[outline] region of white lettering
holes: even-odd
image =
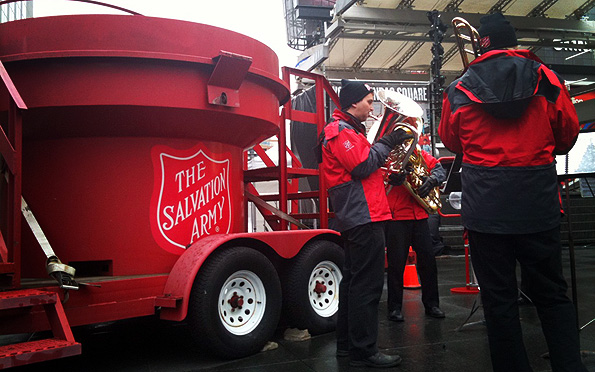
[[[178,225],[181,219],[182,222],[185,219],[181,201],[180,203],[179,201],[177,210],[176,219],[174,225]]]
[[[188,201],[188,197],[187,197],[184,199],[185,203],[185,217],[183,218],[187,218],[190,217],[192,213],[190,209],[189,208]]]
[[[221,220],[223,217],[223,208],[225,200],[225,197],[223,197],[221,201],[217,203],[217,207],[219,208],[219,212],[220,218]]]
[[[195,169],[196,168],[192,167],[188,169],[186,169],[186,186],[187,188],[194,184],[195,182]]]
[[[207,226],[208,222],[208,218],[206,214],[202,214],[200,217],[201,223],[201,235],[203,235],[208,234],[208,230]]]
[[[213,226],[216,222],[217,220],[216,205],[213,209],[208,211],[208,229],[211,230],[212,224]]]
[[[206,166],[203,160],[195,165],[185,170],[179,172],[175,175],[174,179],[178,184],[178,193],[182,192],[183,188],[188,188],[205,177],[204,171],[206,170]],[[185,187],[183,186],[185,181]]]
[[[198,176],[198,180],[199,180],[205,177],[204,170],[205,172],[206,167],[203,160],[197,164]]]
[[[199,189],[182,200],[178,202],[177,207],[170,205],[163,208],[163,214],[170,221],[163,224],[163,228],[169,230],[183,222],[187,219],[198,214],[198,212],[216,197],[220,195],[223,191],[227,189],[226,178],[226,169],[224,168],[221,172],[212,179],[207,182]],[[225,196],[222,200],[218,201],[211,209],[194,218],[191,238],[191,242],[203,235],[208,234],[212,227],[218,223],[223,217],[223,210],[225,202]],[[185,171],[176,174],[176,180],[183,178],[189,180],[193,180],[193,173]],[[197,165],[197,174],[199,174],[199,178],[204,178],[203,170],[202,166]],[[175,219],[173,218],[174,208],[176,213]]]
[[[182,176],[184,175],[184,171],[180,171],[182,172],[178,172],[175,176],[175,180],[178,181],[178,192],[179,194],[182,190]]]
[[[192,194],[190,196],[193,210],[195,211],[199,209],[199,189]]]
[[[208,200],[206,199],[205,198],[205,187],[209,184],[207,184],[200,189],[199,201],[198,205],[198,209],[200,209],[205,205]]]
[[[198,226],[198,222],[196,218],[195,217],[193,224],[192,233],[190,241],[191,245],[196,239],[197,241],[200,237]]]
[[[173,213],[173,206],[167,206],[163,209],[163,213],[165,217],[169,220],[169,226],[167,222],[162,225],[163,229],[168,230],[169,230],[174,226],[174,222],[172,217],[171,216],[168,212],[169,209],[171,213],[172,211]]]

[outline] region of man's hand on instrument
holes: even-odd
[[[399,172],[401,173],[393,173],[389,175],[389,179],[388,183],[393,186],[398,186],[402,185],[405,180],[407,175],[405,173]]]
[[[388,145],[392,149],[400,145],[409,139],[414,138],[414,135],[406,132],[402,129],[398,129],[387,134],[382,137],[378,142]]]
[[[393,173],[389,175],[389,179],[388,183],[393,186],[398,186],[403,184],[407,177],[412,172],[412,168],[410,164],[401,171],[397,173]]]
[[[438,185],[438,181],[432,176],[428,176],[430,177],[424,177],[422,185],[417,190],[420,197],[423,198],[427,197],[433,188],[434,188]]]

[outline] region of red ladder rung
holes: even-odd
[[[54,338],[45,339],[1,346],[0,347],[0,369],[26,365],[33,363],[41,362],[55,359],[77,355],[81,354],[81,345],[80,343]]]

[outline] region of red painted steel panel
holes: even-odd
[[[96,270],[106,267],[104,275],[130,275],[168,273],[179,256],[191,244],[210,234],[244,232],[242,150],[278,132],[279,128],[279,106],[289,94],[287,84],[279,78],[278,58],[269,47],[244,35],[211,26],[181,21],[140,16],[114,15],[76,15],[28,19],[0,24],[0,58],[27,106],[23,137],[23,195],[62,262],[82,262]],[[207,96],[207,85],[218,56],[222,54],[248,56],[251,61],[246,77],[239,86],[239,108],[209,104]],[[23,228],[23,277],[46,277],[43,255],[28,228]],[[0,93],[0,113],[8,109]]]
[[[240,148],[222,144],[181,139],[139,138],[70,138],[70,139],[30,141],[24,155],[24,173],[23,194],[59,257],[64,262],[106,261],[111,263],[111,274],[115,276],[145,274],[168,273],[187,244],[209,234],[242,232],[244,228],[243,189]],[[44,262],[44,256],[29,229],[23,228],[23,277],[46,277],[45,266],[34,263]],[[209,192],[223,170],[216,161],[226,161],[225,185],[219,193]],[[186,179],[175,176],[187,170],[194,173],[195,178],[204,177],[187,187]],[[204,221],[211,224],[211,229],[203,228]],[[193,234],[194,222],[199,230]],[[183,190],[178,189],[182,181]]]

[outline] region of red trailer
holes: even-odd
[[[0,104],[2,176],[0,188],[0,369],[74,355],[82,351],[70,327],[158,314],[162,319],[188,322],[197,341],[222,357],[242,357],[259,351],[273,333],[283,312],[291,326],[309,329],[313,335],[334,329],[343,256],[338,233],[329,229],[325,188],[311,192],[295,192],[298,178],[318,174],[318,170],[287,166],[285,122],[293,119],[323,127],[325,95],[338,99],[323,77],[286,68],[279,79],[278,57],[267,46],[243,35],[208,25],[131,14],[62,16],[27,19],[0,24]],[[293,75],[302,75],[316,83],[317,108],[315,114],[292,110],[288,84]],[[258,143],[276,134],[280,140],[279,166],[246,171],[246,150],[254,146],[258,153],[263,153]],[[274,231],[248,234],[246,220],[248,203],[257,205]],[[50,338],[8,345],[4,336],[42,331],[52,330]],[[259,197],[251,182],[277,179],[279,194]],[[300,198],[316,198],[321,213],[299,213],[294,203]],[[300,219],[320,218],[320,229],[305,229]],[[279,202],[277,209],[266,202],[275,199]]]

